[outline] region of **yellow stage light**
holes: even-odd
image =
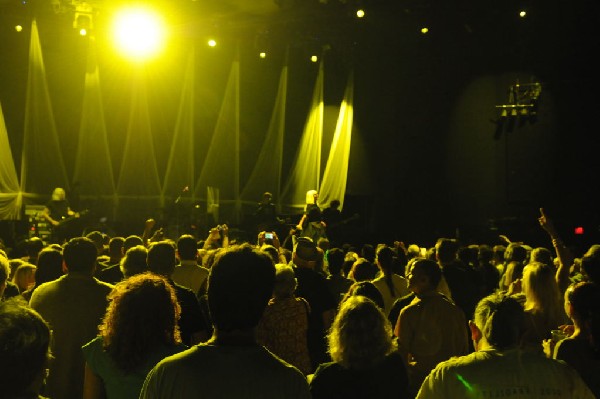
[[[217,43],[214,39],[210,39],[209,41],[208,39],[208,44],[210,47],[214,47],[218,44]]]
[[[116,16],[113,25],[113,35],[118,47],[124,54],[137,60],[144,60],[156,55],[163,48],[165,31],[161,18],[152,10],[138,6],[122,9]]]
[[[310,56],[312,57],[310,58],[312,62],[316,62],[318,61],[318,57],[316,55],[312,55],[314,56]]]
[[[23,29],[21,25],[16,25],[15,28],[16,32],[21,32]]]
[[[357,10],[356,14],[358,18],[362,18],[366,15],[365,14],[364,10],[360,9],[358,10]]]
[[[262,59],[266,58],[266,53],[264,52],[260,52],[259,56],[261,57],[259,58],[264,58]]]

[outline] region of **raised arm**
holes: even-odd
[[[544,209],[540,207],[540,216],[538,219],[540,226],[547,232],[551,239],[559,261],[559,265],[556,274],[556,280],[560,290],[564,293],[568,287],[570,283],[569,277],[571,265],[574,263],[574,257],[571,251],[564,244],[558,234],[552,221],[545,213]]]

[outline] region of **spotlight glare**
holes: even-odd
[[[318,61],[318,57],[316,55],[312,55],[314,56],[311,56],[310,60],[314,63]]]
[[[24,28],[20,25],[16,25],[15,28],[16,32],[21,32],[23,29]]]
[[[214,47],[218,44],[217,43],[214,39],[210,39],[209,41],[208,39],[208,44],[210,47]]]
[[[116,16],[113,27],[114,37],[119,47],[123,53],[138,60],[146,59],[158,53],[161,49],[163,45],[164,30],[162,21],[157,14],[149,9],[135,6],[124,9]]]
[[[421,28],[421,33],[423,34],[427,34],[429,31],[430,30],[426,27],[422,27],[424,28]]]
[[[260,52],[259,56],[263,59],[266,58],[266,53],[264,52]]]
[[[81,28],[83,29],[80,29],[79,34],[82,36],[86,36],[87,34],[87,30],[85,28]]]
[[[363,18],[365,15],[365,11],[362,9],[360,9],[356,11],[356,14],[358,18]]]
[[[519,16],[522,18],[526,17],[527,13],[525,10],[523,10],[519,12]]]

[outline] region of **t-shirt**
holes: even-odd
[[[333,362],[321,364],[316,371],[310,383],[310,388],[313,399],[332,399],[336,398],[351,399],[356,398],[383,399],[396,398],[401,399],[410,397],[407,390],[408,384],[407,372],[400,354],[395,353],[388,356],[380,363],[371,368],[358,370],[345,368],[340,364]]]
[[[140,395],[140,399],[161,398],[194,399],[202,397],[217,399],[246,399],[264,398],[275,399],[310,399],[310,394],[307,381],[299,370],[276,357],[263,347],[258,345],[236,346],[229,345],[201,344],[180,353],[164,359],[151,370],[146,379]]]
[[[184,345],[164,346],[159,347],[148,353],[145,361],[134,370],[128,373],[124,373],[115,363],[108,353],[103,350],[103,337],[97,337],[82,347],[83,354],[88,365],[95,374],[103,380],[107,399],[129,399],[138,397],[147,374],[159,361],[166,357],[182,351],[188,348]]]
[[[384,313],[388,316],[394,303],[396,299],[406,296],[410,293],[408,286],[407,280],[403,277],[396,274],[392,274],[392,283],[394,287],[394,297],[392,294],[387,283],[385,276],[383,275],[377,278],[372,281],[381,294],[384,302]]]
[[[530,398],[567,399],[592,399],[595,397],[573,368],[562,362],[546,358],[543,354],[534,352],[515,349],[501,352],[491,349],[476,352],[440,363],[428,376],[423,383],[416,399],[457,398],[498,398],[525,399]]]

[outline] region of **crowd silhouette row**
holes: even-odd
[[[600,244],[592,245],[579,258],[562,242],[550,218],[540,209],[539,225],[548,235],[548,247],[535,247],[500,236],[501,243],[465,244],[454,238],[440,237],[432,248],[409,242],[339,243],[330,239],[317,202],[318,193],[311,191],[314,201],[285,239],[261,225],[255,242],[242,242],[230,236],[227,224],[213,227],[205,238],[186,234],[170,238],[149,219],[138,236],[110,236],[97,230],[56,244],[34,237],[27,240],[26,253],[4,247],[0,254],[0,397],[65,399],[86,398],[431,398],[591,398],[600,397]]]

